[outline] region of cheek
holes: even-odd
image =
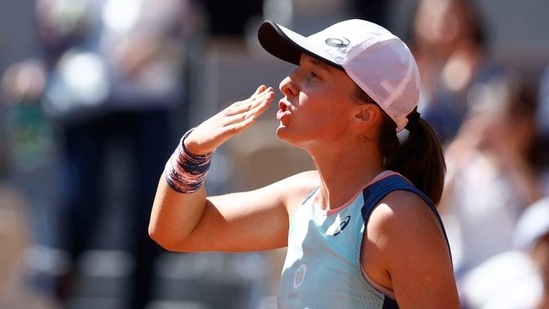
[[[347,112],[340,108],[333,109],[327,108],[319,112],[314,120],[318,125],[314,126],[315,130],[314,134],[330,139],[336,139],[340,137],[346,133],[350,122],[348,112]]]
[[[348,96],[342,97],[342,93],[348,93],[340,89],[329,91],[313,91],[309,89],[309,91],[300,95],[299,100],[298,112],[301,123],[310,135],[332,135],[344,130],[353,117],[353,104]]]
[[[336,106],[338,105],[333,103],[335,102],[330,98],[323,97],[323,98],[312,101],[306,101],[301,107],[301,112],[306,115],[309,121],[313,124],[323,125],[328,126],[332,125],[337,120],[341,117],[341,109]]]

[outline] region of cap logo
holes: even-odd
[[[349,40],[345,38],[329,38],[325,40],[325,43],[329,46],[338,48],[347,46],[350,44],[350,40]]]

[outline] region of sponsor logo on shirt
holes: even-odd
[[[341,223],[336,228],[333,233],[333,236],[336,236],[342,232],[347,226],[349,222],[351,217],[349,216],[345,216],[347,217],[344,217]]]
[[[295,272],[294,275],[294,280],[293,285],[294,289],[297,289],[303,282],[305,277],[306,271],[307,268],[305,264],[301,264]]]

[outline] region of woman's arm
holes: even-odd
[[[195,191],[195,186],[177,185],[180,180],[169,178],[177,184],[170,186],[166,180],[166,171],[159,181],[149,224],[149,233],[152,238],[168,250],[179,251],[236,251],[270,249],[285,246],[288,224],[288,206],[297,201],[307,186],[295,179],[303,176],[291,177],[285,180],[257,190],[208,198],[203,184]],[[268,107],[274,96],[273,90],[261,85],[250,98],[233,104],[196,127],[183,141],[186,151],[196,155],[205,155],[211,153],[227,140],[249,128]],[[180,177],[179,179],[197,179],[193,177]],[[191,163],[189,168],[194,168]],[[180,158],[176,152],[176,158]]]
[[[287,178],[262,188],[253,191],[234,193],[219,196],[207,197],[204,188],[192,194],[181,194],[171,189],[164,179],[160,180],[153,208],[149,230],[151,237],[168,250],[189,252],[194,251],[223,251],[232,252],[265,250],[283,247],[287,245],[287,237],[290,217],[294,210],[318,183],[318,174],[314,172],[304,172]]]

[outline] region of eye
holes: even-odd
[[[309,77],[313,78],[314,79],[318,78],[320,77],[315,70],[311,70],[309,73]]]

